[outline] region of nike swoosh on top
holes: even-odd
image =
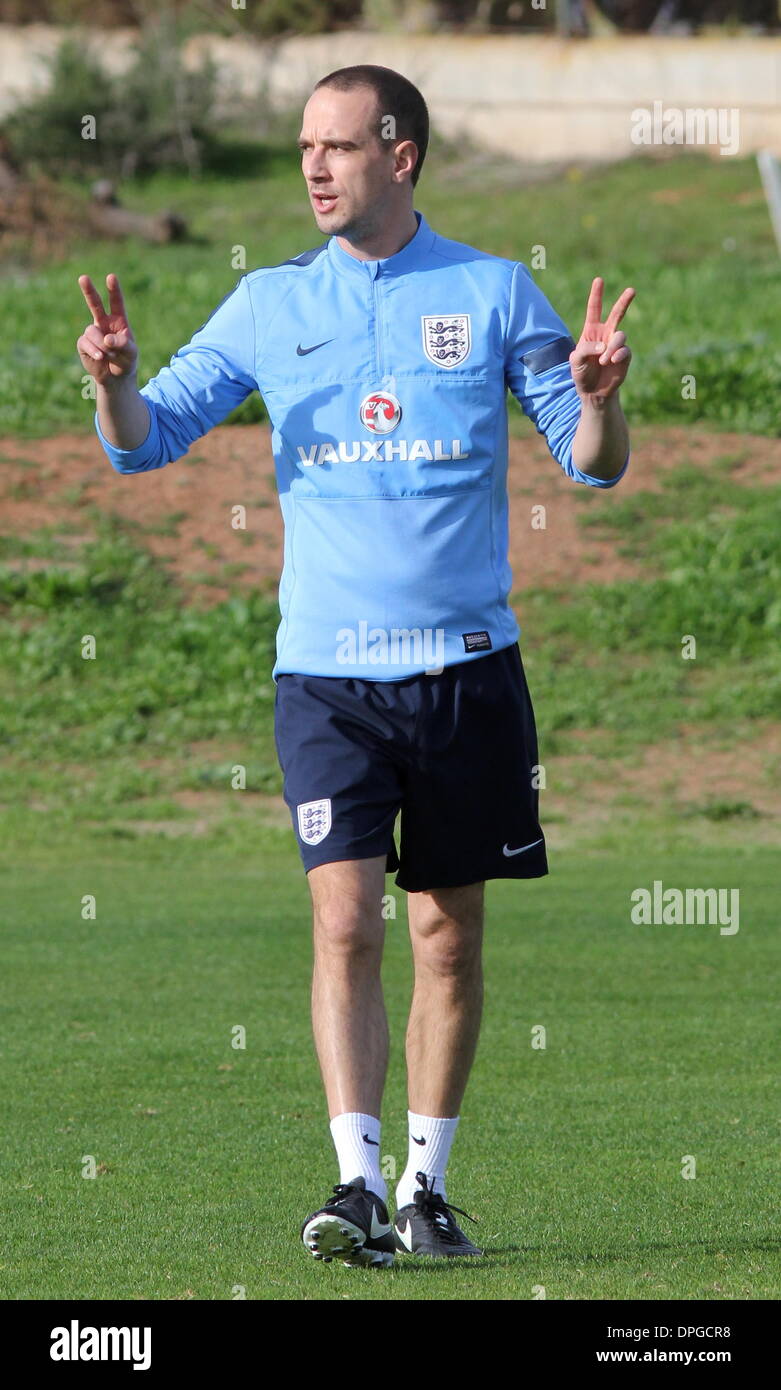
[[[503,853],[506,857],[510,857],[525,851],[541,843],[544,837],[541,837],[528,845],[510,850],[506,843],[503,848]]]
[[[391,1223],[385,1224],[377,1220],[377,1209],[373,1207],[370,1231],[370,1238],[374,1239],[386,1235],[391,1231]]]
[[[379,1146],[379,1141],[372,1141],[367,1134],[363,1133],[362,1137],[365,1143],[370,1144],[375,1146]]]
[[[316,351],[317,349],[336,340],[331,339],[317,344],[310,347],[304,348],[299,344],[296,350],[299,356],[307,355],[312,352]]]
[[[412,1138],[415,1143],[419,1145],[424,1145],[426,1142],[425,1137],[421,1138],[417,1138],[417,1137],[413,1135]]]

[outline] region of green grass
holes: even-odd
[[[545,247],[546,268],[534,271],[537,281],[576,337],[580,330],[591,279],[602,273],[611,299],[630,282],[639,291],[625,321],[636,358],[623,395],[633,420],[706,421],[715,428],[781,434],[781,359],[777,331],[781,271],[754,161],[688,156],[667,160],[640,158],[586,173],[576,167],[548,182],[527,182],[515,165],[467,152],[466,162],[440,141],[433,142],[415,204],[442,234],[532,264],[534,247]],[[118,271],[141,352],[140,381],[154,375],[201,325],[242,273],[234,248],[244,247],[246,268],[276,263],[322,240],[308,210],[295,152],[234,139],[225,141],[220,166],[198,179],[161,174],[123,185],[123,200],[140,211],[171,207],[190,219],[192,240],[157,249],[133,239],[119,245],[92,239],[70,246],[60,263],[31,269],[20,257],[0,274],[0,300],[6,348],[0,356],[0,431],[31,437],[66,428],[91,429],[92,403],[82,398],[82,371],[74,344],[85,323],[85,308],[76,277],[87,271],[101,288],[108,270]],[[230,417],[233,422],[265,419],[264,408],[257,392]],[[695,399],[681,398],[683,376],[696,378]],[[511,403],[512,429],[526,428],[519,408]],[[451,194],[456,174],[463,197]]]
[[[0,571],[0,605],[9,617],[0,634],[16,677],[29,689],[24,708],[16,703],[11,685],[1,706],[9,746],[21,751],[43,738],[46,754],[54,744],[62,756],[91,758],[124,746],[148,743],[154,747],[189,738],[245,733],[259,722],[267,729],[274,688],[270,678],[278,613],[275,601],[259,592],[234,597],[210,612],[186,608],[163,567],[134,543],[113,532],[84,547],[78,562],[28,571],[8,565]],[[88,639],[94,639],[94,659],[82,656]]]
[[[745,450],[735,454],[726,454],[710,462],[706,468],[699,467],[684,457],[677,463],[675,468],[657,476],[657,491],[641,490],[626,496],[619,487],[607,498],[584,488],[577,489],[574,495],[577,500],[587,504],[578,519],[581,526],[631,543],[621,552],[635,557],[639,553],[647,558],[658,529],[652,524],[660,520],[685,520],[689,518],[705,518],[709,523],[714,516],[734,515],[748,504],[762,506],[765,500],[773,501],[778,490],[752,487],[748,499],[745,484],[731,478],[732,471],[751,458],[751,442],[747,441]]]
[[[3,1123],[4,1231],[0,1281],[3,1298],[230,1299],[240,1284],[250,1299],[530,1299],[539,1284],[550,1299],[774,1299],[781,1285],[775,1209],[779,1167],[772,1085],[776,1024],[771,986],[777,862],[769,852],[721,854],[673,849],[653,835],[639,853],[629,834],[609,853],[553,856],[548,880],[489,885],[486,1020],[451,1162],[450,1198],[480,1219],[476,1231],[489,1253],[480,1265],[435,1266],[407,1259],[385,1273],[316,1267],[298,1244],[298,1226],[337,1180],[307,1017],[310,959],[308,893],[289,832],[265,831],[249,856],[156,839],[139,850],[86,836],[68,853],[39,846],[22,869],[6,854],[0,870],[8,911],[4,940],[6,995],[4,1071],[13,1106]],[[658,877],[668,886],[740,886],[741,931],[723,938],[715,926],[636,927],[629,921],[629,893]],[[397,920],[388,924],[384,973],[393,1044],[382,1147],[400,1173],[405,1157],[403,1033],[411,976],[402,896]],[[80,902],[86,893],[97,896],[97,920],[82,921]],[[531,1048],[531,1029],[542,1023],[548,1032],[545,1051]],[[246,1050],[230,1046],[234,1025],[246,1028]],[[696,1159],[696,1179],[680,1176],[686,1155]],[[81,1177],[87,1155],[99,1165],[97,1178]]]

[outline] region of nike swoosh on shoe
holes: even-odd
[[[410,1223],[407,1223],[403,1230],[398,1224],[396,1227],[396,1233],[400,1241],[409,1252],[412,1253],[412,1233]]]
[[[377,1209],[373,1207],[370,1230],[370,1239],[376,1239],[390,1233],[392,1228],[391,1223],[385,1224],[378,1220],[377,1213]]]

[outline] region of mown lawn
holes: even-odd
[[[554,854],[547,880],[489,885],[486,1021],[451,1163],[450,1198],[478,1218],[483,1261],[442,1267],[407,1258],[385,1273],[315,1265],[297,1241],[300,1223],[338,1180],[310,1035],[308,893],[288,831],[259,833],[254,854],[229,855],[216,846],[161,841],[126,846],[88,837],[52,855],[40,844],[21,867],[3,857],[6,1105],[2,1136],[5,1206],[0,1295],[5,1298],[231,1299],[240,1285],[250,1299],[532,1299],[543,1286],[547,1299],[774,1299],[781,1286],[776,1207],[778,1165],[773,1097],[777,1035],[772,985],[777,861],[770,852],[671,851],[659,837],[617,838],[615,852]],[[404,1166],[403,1029],[411,982],[402,893],[397,918],[388,923],[385,982],[392,1034],[391,1072],[384,1111],[383,1154],[388,1175]],[[728,886],[740,889],[739,931],[722,935],[718,925],[634,926],[628,895],[656,878],[668,886]],[[83,895],[96,897],[96,919],[81,920]],[[235,1026],[246,1029],[245,1048],[232,1048]],[[540,1024],[547,1031],[544,1050],[531,1045]]]

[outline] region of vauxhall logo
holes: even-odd
[[[462,450],[460,439],[451,440],[447,449],[443,440],[399,440],[395,443],[387,439],[328,442],[298,447],[299,460],[304,467],[341,462],[388,462],[395,458],[401,461],[414,461],[421,458],[430,461],[459,460],[469,458],[469,451]],[[396,396],[384,390],[370,392],[360,403],[359,416],[361,423],[374,434],[386,435],[395,430],[402,418],[402,407]]]
[[[394,395],[386,392],[373,392],[362,400],[359,410],[361,422],[374,433],[385,434],[389,433],[395,429],[401,419],[402,411],[400,403]]]

